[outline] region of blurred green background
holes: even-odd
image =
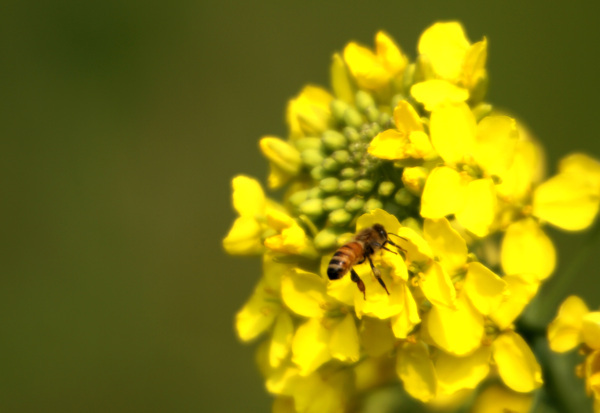
[[[230,178],[241,172],[264,180],[268,169],[257,148],[257,139],[266,134],[285,135],[284,113],[286,102],[308,82],[327,86],[330,56],[352,39],[370,45],[378,28],[388,31],[411,57],[420,33],[435,20],[460,19],[473,42],[485,35],[489,41],[490,101],[520,117],[546,145],[551,172],[561,155],[579,149],[600,157],[598,56],[599,32],[597,4],[537,1],[469,2],[334,1],[326,2],[248,2],[214,1],[128,2],[108,0],[46,2],[5,0],[0,15],[1,170],[0,323],[0,412],[199,412],[270,411],[270,402],[254,364],[253,347],[239,344],[233,332],[233,315],[249,295],[260,272],[258,259],[227,258],[219,245],[234,217],[230,201]],[[582,276],[565,291],[581,293],[592,308],[600,305],[597,253],[586,259]],[[587,239],[585,234],[568,236],[552,231],[560,247],[560,273]]]

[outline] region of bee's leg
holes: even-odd
[[[390,240],[389,239],[385,241],[382,247],[384,249],[390,251],[389,249],[385,248],[385,245],[388,244],[392,245],[398,249],[401,253],[404,258],[406,257],[406,253],[407,251],[401,247]]]
[[[351,280],[356,283],[358,288],[363,294],[365,301],[366,299],[366,291],[364,283],[360,278],[353,268],[351,268]]]
[[[371,267],[374,274],[374,275],[380,284],[385,290],[388,295],[390,295],[390,294],[383,280],[382,280],[380,271],[374,265],[370,257],[368,257],[369,262]]]

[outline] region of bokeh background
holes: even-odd
[[[465,2],[346,1],[296,2],[188,1],[152,2],[111,0],[65,1],[4,0],[0,17],[0,186],[1,190],[0,301],[0,412],[203,412],[270,411],[270,402],[254,364],[253,347],[239,344],[233,331],[233,315],[250,294],[260,272],[258,260],[227,257],[219,245],[234,217],[230,201],[230,177],[242,173],[265,179],[268,169],[257,148],[257,138],[267,134],[285,136],[285,103],[308,82],[327,86],[330,56],[352,39],[371,45],[377,29],[388,31],[410,56],[414,56],[419,34],[435,20],[462,20],[471,40],[489,39],[490,102],[519,116],[546,145],[551,172],[560,156],[578,149],[600,157],[598,122],[600,107],[598,6],[593,2],[572,3],[540,1]],[[564,293],[579,292],[593,308],[600,305],[599,269],[596,260],[600,247],[597,243],[583,263],[581,274]],[[567,267],[587,240],[587,234],[569,236],[553,231],[560,248],[560,271]]]

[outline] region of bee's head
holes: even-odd
[[[372,227],[383,239],[387,239],[387,233],[384,228],[381,224],[376,224]]]

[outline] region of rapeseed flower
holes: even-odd
[[[543,226],[551,225],[571,232],[589,227],[597,216],[600,200],[600,164],[588,155],[574,154],[562,159],[557,174],[546,180],[542,146],[514,118],[496,111],[484,98],[488,82],[486,64],[488,43],[485,38],[472,44],[458,22],[435,23],[420,36],[417,56],[412,62],[387,33],[376,33],[374,49],[352,42],[331,58],[331,90],[309,84],[287,106],[288,138],[265,136],[258,143],[269,164],[268,188],[285,190],[281,202],[269,198],[257,180],[243,175],[233,178],[233,205],[238,215],[222,246],[232,255],[262,255],[263,272],[252,295],[236,316],[235,328],[241,341],[263,340],[257,349],[257,360],[268,391],[275,396],[274,412],[350,412],[367,405],[375,390],[396,385],[396,400],[415,399],[429,406],[453,408],[470,400],[475,411],[490,412],[499,407],[525,412],[532,404],[533,392],[543,384],[541,366],[516,321],[555,267],[556,251]],[[353,237],[379,225],[385,229],[389,241],[370,243]],[[355,272],[332,280],[329,264]]]

